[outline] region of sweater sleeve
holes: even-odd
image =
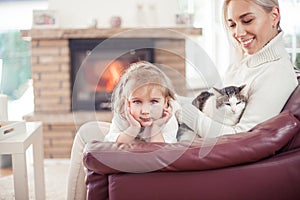
[[[182,105],[182,121],[188,126],[192,129],[193,129],[195,133],[202,137],[207,138],[212,138],[220,136],[226,134],[232,134],[236,133],[235,129],[231,126],[227,126],[221,123],[215,121],[209,117],[205,115],[194,106],[191,104],[186,104]]]
[[[105,137],[104,140],[106,142],[116,142],[119,136],[129,125],[126,120],[122,119],[118,116],[114,115],[114,117],[113,117],[109,132],[108,133]]]
[[[295,75],[292,70],[289,70],[285,68],[279,68],[284,64],[280,63],[272,63],[272,67],[268,68],[268,70],[262,71],[260,75],[250,82],[248,87],[248,100],[247,105],[239,122],[235,126],[230,126],[217,122],[205,115],[195,107],[192,104],[186,103],[182,105],[182,121],[188,126],[193,129],[196,133],[202,137],[216,137],[227,134],[232,134],[240,132],[247,131],[256,125],[275,116],[280,113],[287,100],[297,85],[297,81]]]

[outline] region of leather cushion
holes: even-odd
[[[284,147],[300,129],[300,123],[296,117],[289,111],[284,111],[277,116],[258,125],[251,130],[247,132],[230,135],[226,135],[218,138],[210,139],[203,139],[193,144],[181,143],[170,144],[162,143],[133,143],[129,144],[121,143],[108,143],[95,141],[87,144],[83,161],[85,166],[90,170],[100,174],[108,174],[122,172],[129,172],[138,173],[154,171],[186,171],[214,169],[254,162],[273,155]]]

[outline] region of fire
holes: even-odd
[[[128,65],[130,63],[119,61],[121,60],[115,60],[109,64],[109,61],[97,61],[89,62],[85,63],[84,69],[85,75],[85,79],[89,86],[90,90],[112,92],[114,88],[119,81],[124,69],[124,66]]]
[[[104,72],[101,77],[101,80],[98,82],[97,89],[95,90],[99,91],[104,89],[104,90],[109,92],[113,91],[114,88],[117,83],[119,82],[121,74],[122,74],[123,70],[123,63],[119,61],[113,61],[109,66]]]

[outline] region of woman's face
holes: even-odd
[[[264,47],[270,40],[276,36],[278,32],[277,27],[278,22],[279,23],[279,7],[274,7],[272,11],[268,13],[260,6],[250,1],[240,0],[233,0],[229,2],[227,9],[227,22],[231,33],[233,37],[241,46],[245,52],[251,55],[255,53]]]
[[[163,107],[164,109],[167,105],[167,100],[164,95],[161,88],[149,85],[145,86],[143,86],[135,90],[131,95],[128,100],[129,100],[129,110],[131,114],[143,127],[150,126],[152,125],[153,121],[157,119],[162,117],[163,113]]]

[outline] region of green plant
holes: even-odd
[[[7,94],[11,99],[16,99],[22,95],[19,91],[20,86],[27,82],[31,77],[30,51],[30,42],[23,40],[21,36],[19,31],[8,31],[4,32],[0,32],[0,59],[2,59],[2,80],[0,89],[2,93]]]

